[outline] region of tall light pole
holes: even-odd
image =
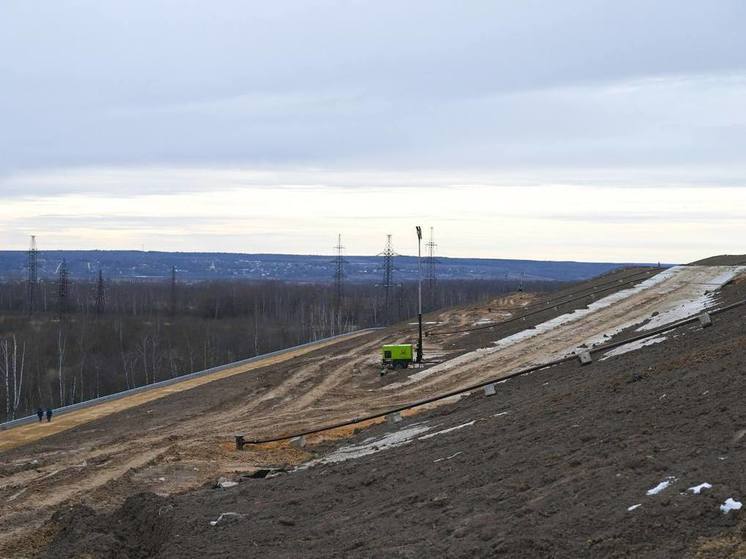
[[[416,362],[421,364],[423,356],[423,340],[422,307],[422,278],[421,255],[421,249],[422,231],[420,226],[416,226],[418,241],[418,319],[419,329],[418,342],[416,350]]]

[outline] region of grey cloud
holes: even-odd
[[[746,4],[739,1],[643,0],[477,1],[414,0],[410,2],[287,1],[279,2],[140,0],[113,2],[85,1],[52,3],[5,2],[0,8],[0,122],[0,173],[20,173],[37,169],[77,166],[247,166],[285,169],[317,166],[325,168],[511,172],[603,168],[661,168],[703,166],[723,175],[743,159],[739,148],[746,140],[746,120],[742,103],[746,70],[746,36],[742,32]],[[156,193],[154,184],[137,188]]]

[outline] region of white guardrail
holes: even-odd
[[[103,402],[115,400],[134,394],[177,383],[190,379],[213,374],[224,370],[260,361],[267,358],[284,354],[303,348],[356,334],[380,330],[380,327],[368,328],[324,338],[234,362],[207,369],[142,386],[59,408],[54,410],[55,416],[96,405]],[[36,414],[29,416],[23,417],[0,424],[0,431],[5,430],[21,425],[38,421]]]

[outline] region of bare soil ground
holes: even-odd
[[[230,436],[237,432],[262,435],[324,424],[358,410],[379,410],[394,402],[419,397],[521,365],[521,351],[508,362],[472,363],[467,374],[457,369],[391,390],[404,376],[377,376],[377,349],[383,341],[406,339],[411,327],[403,325],[283,364],[218,381],[116,414],[0,455],[2,509],[0,555],[65,557],[330,556],[418,557],[423,555],[540,557],[659,556],[743,557],[744,526],[739,513],[722,514],[717,508],[727,497],[744,498],[745,361],[744,310],[718,316],[714,329],[685,328],[656,345],[582,367],[569,363],[500,384],[497,397],[478,394],[406,417],[398,426],[374,425],[358,433],[351,428],[320,436],[302,451],[278,443],[236,453]],[[399,436],[411,428],[441,431],[460,428],[344,462],[319,465],[268,479],[245,479],[238,475],[268,464],[287,466],[330,455],[341,447],[376,437]],[[590,296],[502,327],[429,340],[425,350],[446,360],[591,302]],[[535,299],[521,295],[477,307],[448,311],[426,319],[451,330],[515,312]],[[721,290],[724,301],[746,297],[746,283],[737,280]],[[218,476],[232,473],[242,483],[229,489],[211,488]],[[672,487],[650,498],[645,492],[671,475]],[[714,486],[696,497],[685,489],[706,481]],[[626,312],[648,316],[651,310],[640,300]],[[565,334],[555,344],[555,351],[578,339]],[[626,270],[594,281],[597,285],[631,273]]]

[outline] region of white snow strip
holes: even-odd
[[[640,504],[636,504],[627,508],[627,511],[632,511],[640,507],[642,505]]]
[[[479,326],[484,325],[495,324],[495,321],[491,319],[483,318],[478,320],[473,323],[474,326]]]
[[[459,425],[419,437],[419,440],[424,440],[443,434],[451,432],[462,429],[466,427],[474,425],[477,420],[472,420],[472,421]]]
[[[709,307],[713,302],[715,289],[746,270],[746,266],[727,266],[717,267],[721,271],[714,277],[706,276],[707,272],[716,267],[706,266],[677,266],[665,270],[629,288],[621,290],[593,302],[586,307],[559,316],[530,328],[494,342],[494,347],[481,348],[415,373],[403,381],[385,386],[382,390],[395,390],[403,386],[418,382],[431,376],[470,364],[522,341],[530,339],[566,324],[583,320],[589,315],[616,304],[634,295],[656,287],[652,291],[661,301],[655,317],[647,317],[631,313],[628,321],[616,325],[613,329],[593,334],[584,339],[582,343],[568,348],[554,356],[567,355],[574,353],[578,346],[592,347],[605,341],[609,337],[649,319],[648,323],[638,328],[639,331],[652,329],[671,322],[694,315]],[[682,285],[689,286],[689,300],[666,298],[671,293],[682,289]],[[692,281],[698,278],[697,274],[708,280],[703,282]],[[678,275],[684,276],[684,280],[675,281]]]
[[[337,463],[369,455],[408,444],[415,440],[425,440],[438,435],[458,430],[475,425],[476,419],[466,423],[445,429],[423,436],[418,436],[430,430],[431,426],[423,424],[414,424],[402,429],[388,433],[381,437],[373,437],[363,440],[360,444],[343,446],[326,456],[315,459],[298,466],[297,470],[306,469],[317,465]],[[444,459],[450,459],[460,454],[460,452]]]
[[[646,493],[649,496],[655,495],[661,492],[671,485],[677,478],[670,476],[664,480],[654,487],[648,490]]]
[[[615,293],[597,302],[601,303],[616,295],[625,294],[614,301],[616,302],[681,274],[687,275],[700,270],[711,270],[717,268],[722,270],[719,274],[701,283],[690,281],[686,283],[698,291],[698,295],[686,300],[665,300],[666,294],[681,287],[681,282],[672,281],[665,285],[659,287],[659,294],[663,303],[658,307],[656,316],[650,317],[648,322],[635,330],[640,332],[654,329],[676,321],[690,317],[699,313],[711,306],[714,302],[715,291],[721,286],[746,270],[746,266],[723,266],[719,267],[697,266],[675,266],[657,274],[632,288]],[[612,330],[588,338],[584,343],[589,347],[605,342],[605,335],[610,337],[641,322],[640,317],[636,316]],[[594,308],[595,303],[588,307],[588,311]],[[610,305],[604,304],[602,308]]]
[[[212,526],[216,526],[223,518],[236,516],[234,517],[237,517],[242,518],[244,515],[234,512],[227,512],[219,515],[219,516],[216,520],[212,521],[210,521],[210,525]]]
[[[702,490],[712,488],[712,485],[706,482],[702,483],[702,484],[688,488],[687,490],[690,491],[695,494],[700,494]]]
[[[509,411],[504,411],[493,415],[493,417],[499,417],[505,415],[509,413]]]
[[[435,459],[433,462],[436,463],[446,460],[449,460],[459,455],[463,454],[462,450],[458,452],[456,452],[456,453],[444,458]]]
[[[672,277],[675,273],[676,268],[670,268],[653,276],[630,288],[618,291],[590,304],[586,309],[577,309],[572,312],[561,315],[538,325],[534,328],[525,330],[514,335],[495,342],[496,349],[507,347],[521,340],[531,338],[539,334],[553,329],[561,325],[571,322],[575,322],[598,310],[606,308],[635,294],[664,282]],[[568,353],[572,352],[576,348],[569,348]],[[593,344],[586,341],[586,345],[590,346]],[[602,339],[603,334],[599,334]]]
[[[742,507],[742,503],[731,498],[729,498],[720,506],[720,510],[724,513],[727,513],[732,510],[740,510]]]
[[[665,341],[668,337],[661,335],[635,341],[612,349],[604,353],[604,356],[599,359],[600,361],[605,360],[611,357],[620,355],[652,345]]]
[[[637,329],[640,331],[651,330],[665,325],[672,322],[690,317],[704,311],[714,303],[714,291],[731,280],[745,269],[744,267],[729,267],[720,274],[708,280],[709,281],[700,285],[702,292],[700,296],[689,300],[669,309],[660,312],[646,324]]]
[[[305,469],[320,464],[329,464],[342,462],[348,460],[363,457],[384,450],[401,446],[410,443],[419,435],[431,429],[430,426],[419,424],[414,424],[402,429],[388,433],[382,437],[378,438],[369,438],[356,445],[349,445],[341,447],[328,455],[308,462],[299,467],[298,469]]]

